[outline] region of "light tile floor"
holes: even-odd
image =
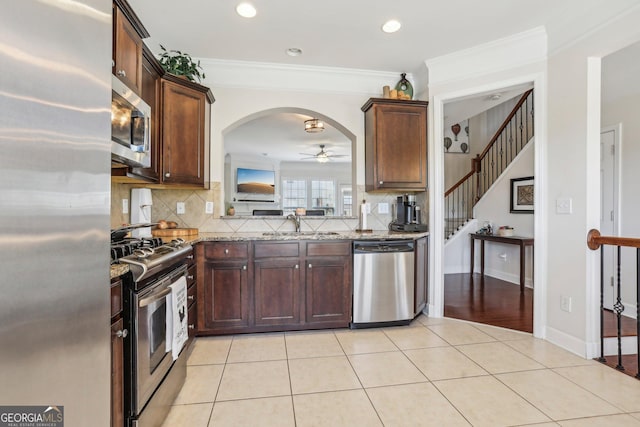
[[[287,426],[492,426],[640,426],[640,381],[591,360],[585,360],[547,342],[523,333],[450,319],[431,319],[421,315],[411,326],[363,330],[342,330],[261,334],[198,338],[188,362],[187,380],[162,427]]]

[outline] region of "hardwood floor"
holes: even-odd
[[[478,274],[461,273],[459,274],[446,274],[444,281],[444,315],[448,317],[492,325],[532,333],[533,329],[533,289],[527,288],[521,294],[519,285],[487,276],[483,278]]]

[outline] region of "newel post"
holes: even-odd
[[[481,199],[479,198],[481,197],[480,192],[480,175],[482,167],[481,164],[481,159],[479,154],[477,154],[476,157],[471,159],[472,165],[472,170],[475,172],[476,176],[476,193],[475,202],[476,202]]]

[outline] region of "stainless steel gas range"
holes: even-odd
[[[189,259],[193,259],[192,246],[179,239],[164,244],[160,238],[135,238],[112,242],[112,262],[129,264],[130,272],[123,278],[124,290],[124,319],[126,327],[130,332],[125,341],[125,413],[126,427],[155,427],[161,425],[169,410],[170,406],[182,387],[186,376],[186,353],[183,348],[176,361],[172,356],[171,350],[167,350],[168,331],[167,326],[170,307],[166,298],[171,292],[170,286],[187,275],[187,266]]]

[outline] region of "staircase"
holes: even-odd
[[[481,198],[531,139],[534,135],[534,129],[533,88],[523,94],[518,102],[482,152],[472,159],[471,170],[445,193],[445,239],[449,239],[473,217],[473,207]]]
[[[603,363],[640,380],[640,342],[638,338],[640,334],[640,239],[636,238],[609,236],[601,236],[599,231],[594,229],[589,232],[587,238],[587,246],[592,250],[600,250],[600,357],[595,359]],[[635,320],[622,315],[626,310],[621,298],[621,289],[622,285],[621,274],[622,261],[620,254],[623,247],[636,249],[636,274],[635,281],[636,313]],[[605,287],[603,271],[604,258],[602,249],[606,246],[615,247],[618,253],[617,260],[616,300],[612,311],[604,308],[604,291]]]

